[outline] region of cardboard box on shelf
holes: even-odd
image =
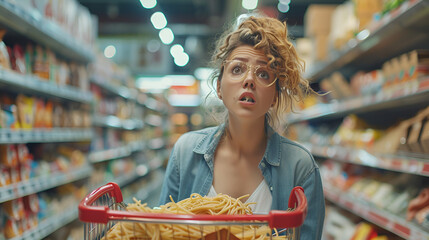
[[[329,51],[328,50],[329,45],[328,42],[328,35],[318,35],[313,38],[313,54],[312,59],[314,59],[316,61],[322,61],[327,60]]]
[[[337,5],[331,5],[313,4],[308,7],[304,17],[305,35],[308,36],[329,35],[331,28],[331,18],[334,11]]]

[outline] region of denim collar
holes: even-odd
[[[221,138],[225,131],[225,122],[217,127],[203,130],[204,136],[195,146],[193,150],[195,153],[200,154],[213,156],[217,146]],[[281,151],[280,144],[280,135],[273,130],[270,126],[266,126],[267,130],[268,140],[266,150],[263,159],[269,164],[273,166],[279,166],[280,164]],[[211,161],[212,158],[205,157],[206,161]]]

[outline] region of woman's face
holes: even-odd
[[[232,51],[230,55],[223,65],[223,72],[222,79],[218,80],[217,89],[217,93],[220,99],[222,99],[224,104],[228,110],[230,117],[235,117],[243,119],[264,119],[267,112],[275,101],[276,95],[276,84],[268,84],[273,83],[275,76],[271,69],[267,68],[268,59],[262,51],[254,49],[252,46],[246,45],[238,47]]]

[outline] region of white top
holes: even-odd
[[[258,187],[255,190],[246,201],[245,203],[249,203],[253,202],[257,204],[253,204],[249,205],[249,206],[254,214],[268,214],[271,209],[272,200],[272,196],[270,191],[268,185],[265,180],[262,180]],[[217,194],[213,186],[214,185],[212,185],[208,194],[206,195],[209,197],[215,197]]]

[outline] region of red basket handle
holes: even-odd
[[[224,221],[244,221],[242,222],[256,221],[267,222],[271,228],[289,228],[298,227],[302,225],[305,219],[307,212],[307,201],[302,187],[296,187],[291,191],[291,195],[289,199],[288,206],[295,209],[291,211],[271,210],[269,214],[263,215],[197,215],[175,214],[146,213],[111,210],[106,206],[90,206],[89,202],[85,201],[94,201],[95,192],[99,190],[105,190],[101,187],[91,193],[88,197],[83,200],[79,206],[79,219],[85,222],[102,223],[106,223],[111,220],[130,219],[146,221],[168,222],[179,221],[211,221],[215,222]],[[98,194],[100,197],[102,194]]]
[[[108,206],[92,206],[93,203],[101,197],[106,194],[110,194],[110,197],[114,198],[116,203],[119,203],[123,201],[123,197],[119,185],[113,182],[107,184],[98,188],[93,191],[86,197],[80,203],[78,207],[79,213],[79,220],[86,222],[91,222],[106,223],[109,221],[108,216],[108,210],[110,210]]]

